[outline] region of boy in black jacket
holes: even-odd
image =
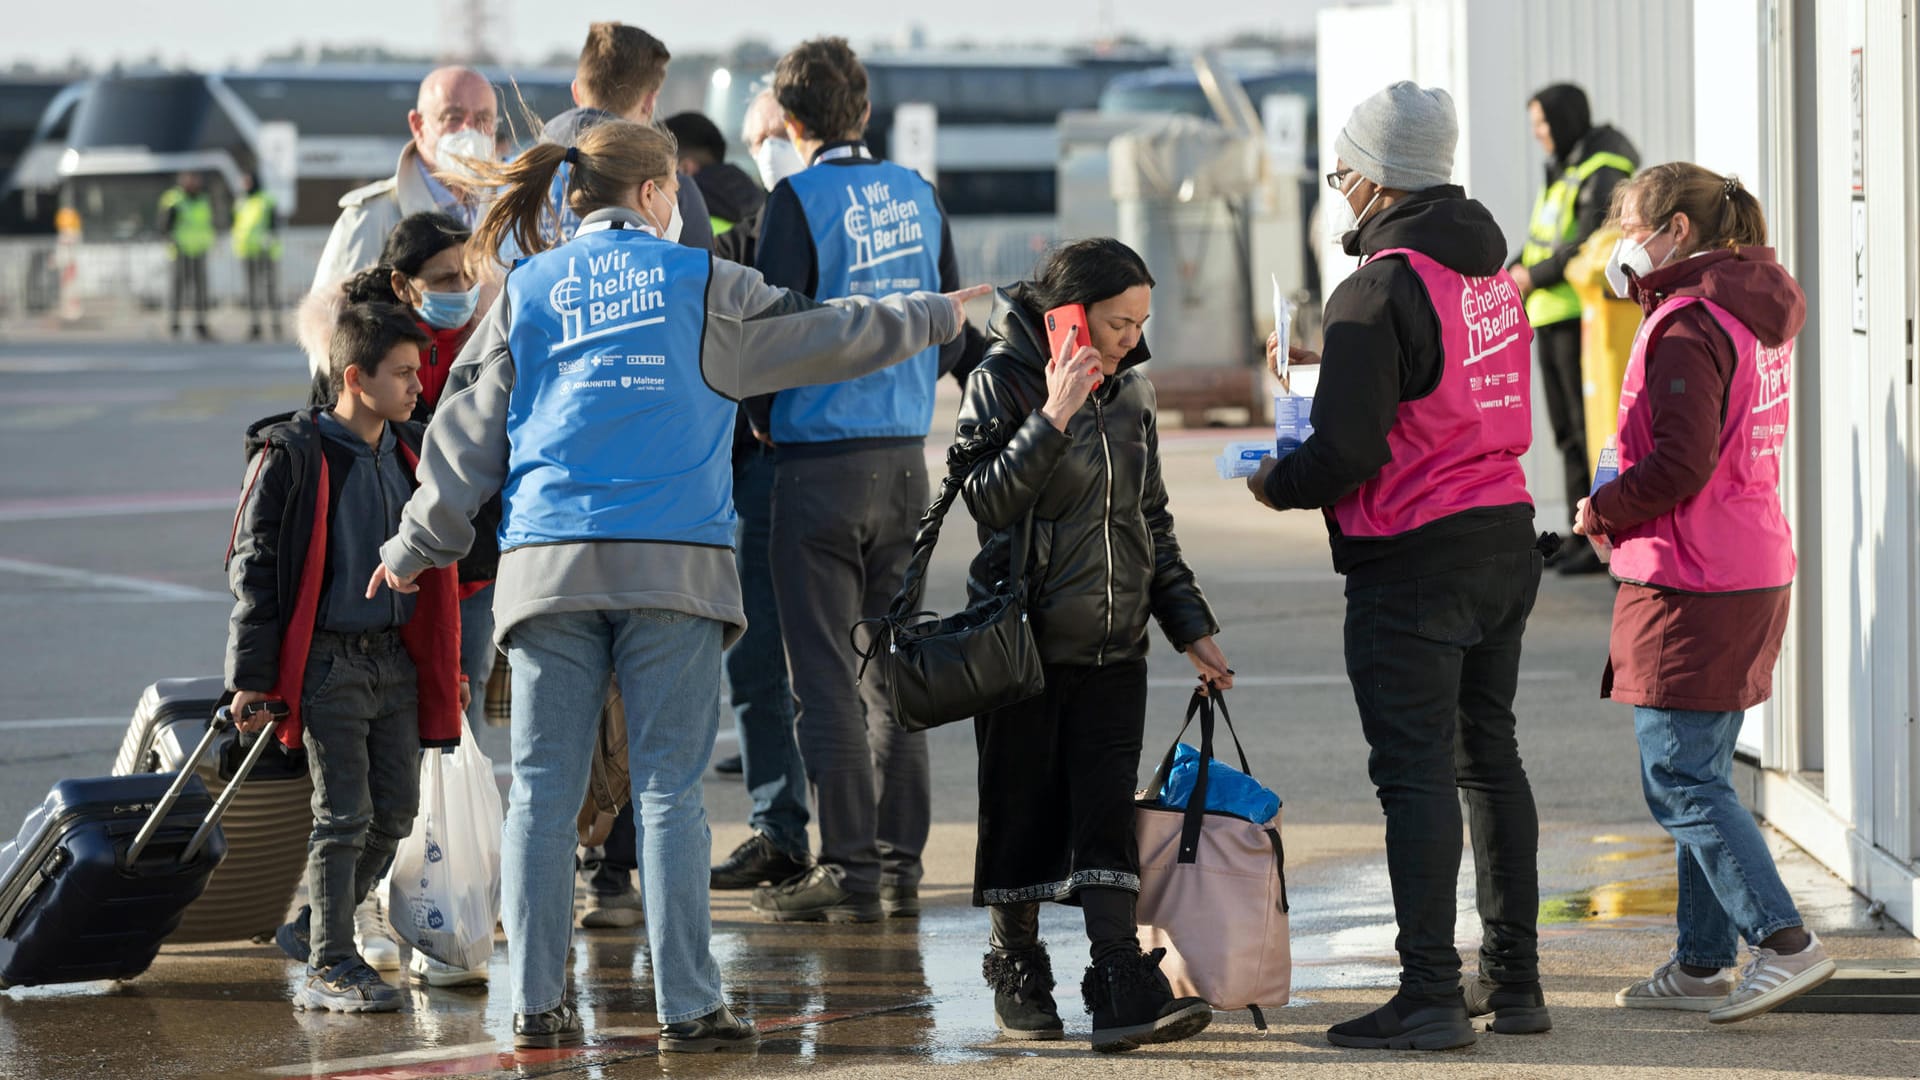
[[[379,565],[379,545],[397,530],[400,511],[412,493],[422,429],[408,420],[421,387],[417,374],[422,333],[403,311],[388,304],[358,304],[342,310],[329,350],[335,405],[263,420],[247,433],[251,467],[234,528],[227,568],[236,603],[231,617],[226,675],[237,717],[256,701],[281,700],[291,710],[277,732],[286,746],[305,748],[316,794],[307,875],[311,906],[276,934],[282,948],[309,968],[294,998],[295,1007],[350,1012],[396,1011],[401,999],[358,954],[353,939],[353,911],[384,873],[398,843],[411,830],[418,799],[418,752],[422,745],[450,745],[458,740],[466,687],[459,673],[457,585],[446,571],[408,595],[387,592],[371,599],[367,583]],[[243,731],[263,727],[265,717],[238,721]]]

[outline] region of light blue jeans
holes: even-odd
[[[1636,707],[1635,725],[1642,758],[1644,795],[1654,817],[1676,841],[1678,872],[1677,914],[1679,962],[1695,967],[1726,968],[1736,966],[1740,937],[1756,945],[1777,931],[1802,925],[1802,919],[1777,870],[1752,813],[1740,803],[1730,781],[1736,742],[1743,715],[1739,712],[1707,712]]]
[[[703,802],[702,777],[714,747],[718,721],[723,626],[715,621],[660,608],[539,614],[513,626],[505,643],[512,670],[511,728],[513,777],[506,819],[503,859],[503,902],[515,1012],[529,1015],[554,1008],[564,1001],[567,953],[573,926],[575,820],[586,791],[597,726],[610,678],[617,678],[626,706],[636,836],[659,1023],[665,1025],[705,1016],[723,1005],[719,971],[710,951],[709,869],[711,841]]]

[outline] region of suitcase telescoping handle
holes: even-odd
[[[217,711],[195,749],[181,767],[176,777],[134,839],[127,853],[127,866],[134,865],[198,769],[199,764],[221,732],[233,724],[230,708],[224,707]],[[270,742],[279,721],[289,712],[283,702],[267,702],[257,707],[269,711],[270,721],[259,733],[241,764],[189,842],[180,859],[183,865],[195,856],[237,795],[240,787]]]

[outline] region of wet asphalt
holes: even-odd
[[[1254,771],[1284,798],[1295,967],[1293,1006],[1270,1012],[1271,1033],[1258,1034],[1248,1013],[1223,1013],[1201,1038],[1112,1060],[1090,1054],[1077,988],[1085,950],[1074,909],[1046,909],[1068,1041],[1024,1046],[998,1042],[979,969],[985,919],[968,905],[974,807],[972,734],[963,724],[932,733],[935,821],[922,919],[853,927],[762,924],[737,893],[716,895],[714,947],[733,1000],[765,1033],[756,1053],[682,1059],[657,1053],[645,941],[638,930],[580,931],[570,970],[590,1039],[580,1050],[512,1054],[503,941],[492,960],[497,990],[412,990],[405,1013],[371,1018],[299,1013],[288,1005],[294,967],[270,947],[241,942],[167,949],[149,973],[128,982],[0,992],[0,1077],[481,1076],[832,1075],[1261,1075],[1298,1065],[1324,1076],[1913,1076],[1920,1031],[1910,1017],[1779,1016],[1712,1032],[1696,1016],[1614,1010],[1611,992],[1664,958],[1672,934],[1671,848],[1645,818],[1628,712],[1596,698],[1612,589],[1600,579],[1547,579],[1530,632],[1517,711],[1542,818],[1542,953],[1558,1027],[1550,1037],[1486,1037],[1473,1049],[1441,1057],[1333,1051],[1320,1034],[1327,1025],[1373,1007],[1394,985],[1391,905],[1380,855],[1381,821],[1340,656],[1341,594],[1317,519],[1260,511],[1238,483],[1215,479],[1210,459],[1233,431],[1167,431],[1162,453],[1181,539],[1225,629],[1220,639],[1242,681],[1231,701]],[[139,690],[155,678],[218,672],[228,604],[220,564],[241,470],[240,436],[248,422],[298,403],[303,363],[291,348],[49,336],[0,331],[0,625],[0,830],[10,832],[56,777],[106,773]],[[1908,932],[1875,919],[1838,881],[1775,837],[1810,922],[1850,958],[1896,960],[1920,956]],[[1186,661],[1159,643],[1151,662],[1149,758],[1170,740],[1192,676]],[[737,781],[713,777],[706,792],[717,858],[745,836],[746,798]],[[953,526],[936,560],[929,600],[946,610],[959,603],[969,529]],[[1472,970],[1471,856],[1463,863],[1461,937]],[[485,728],[478,740],[495,761],[506,760],[505,731]],[[937,458],[954,401],[949,387],[934,431]]]

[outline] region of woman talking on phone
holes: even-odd
[[[1209,1025],[1212,1009],[1199,999],[1174,999],[1156,956],[1141,954],[1133,917],[1139,885],[1132,807],[1145,721],[1149,616],[1210,686],[1230,688],[1233,676],[1213,637],[1219,628],[1179,549],[1161,476],[1152,383],[1137,368],[1149,358],[1143,337],[1154,280],[1138,254],[1115,239],[1089,239],[1069,244],[1048,256],[1033,279],[996,294],[985,361],[969,376],[956,437],[982,454],[961,489],[984,541],[969,574],[976,595],[1009,578],[1010,532],[1032,513],[1029,612],[1047,678],[1045,694],[977,718],[980,807],[974,904],[990,908],[990,951],[983,962],[1000,1030],[1010,1038],[1055,1039],[1062,1035],[1049,959],[1038,933],[1038,903],[1051,900],[1083,907],[1092,960],[1082,984],[1095,1050],[1114,1051],[1190,1037]],[[1049,347],[1048,320],[1067,328],[1058,348]]]

